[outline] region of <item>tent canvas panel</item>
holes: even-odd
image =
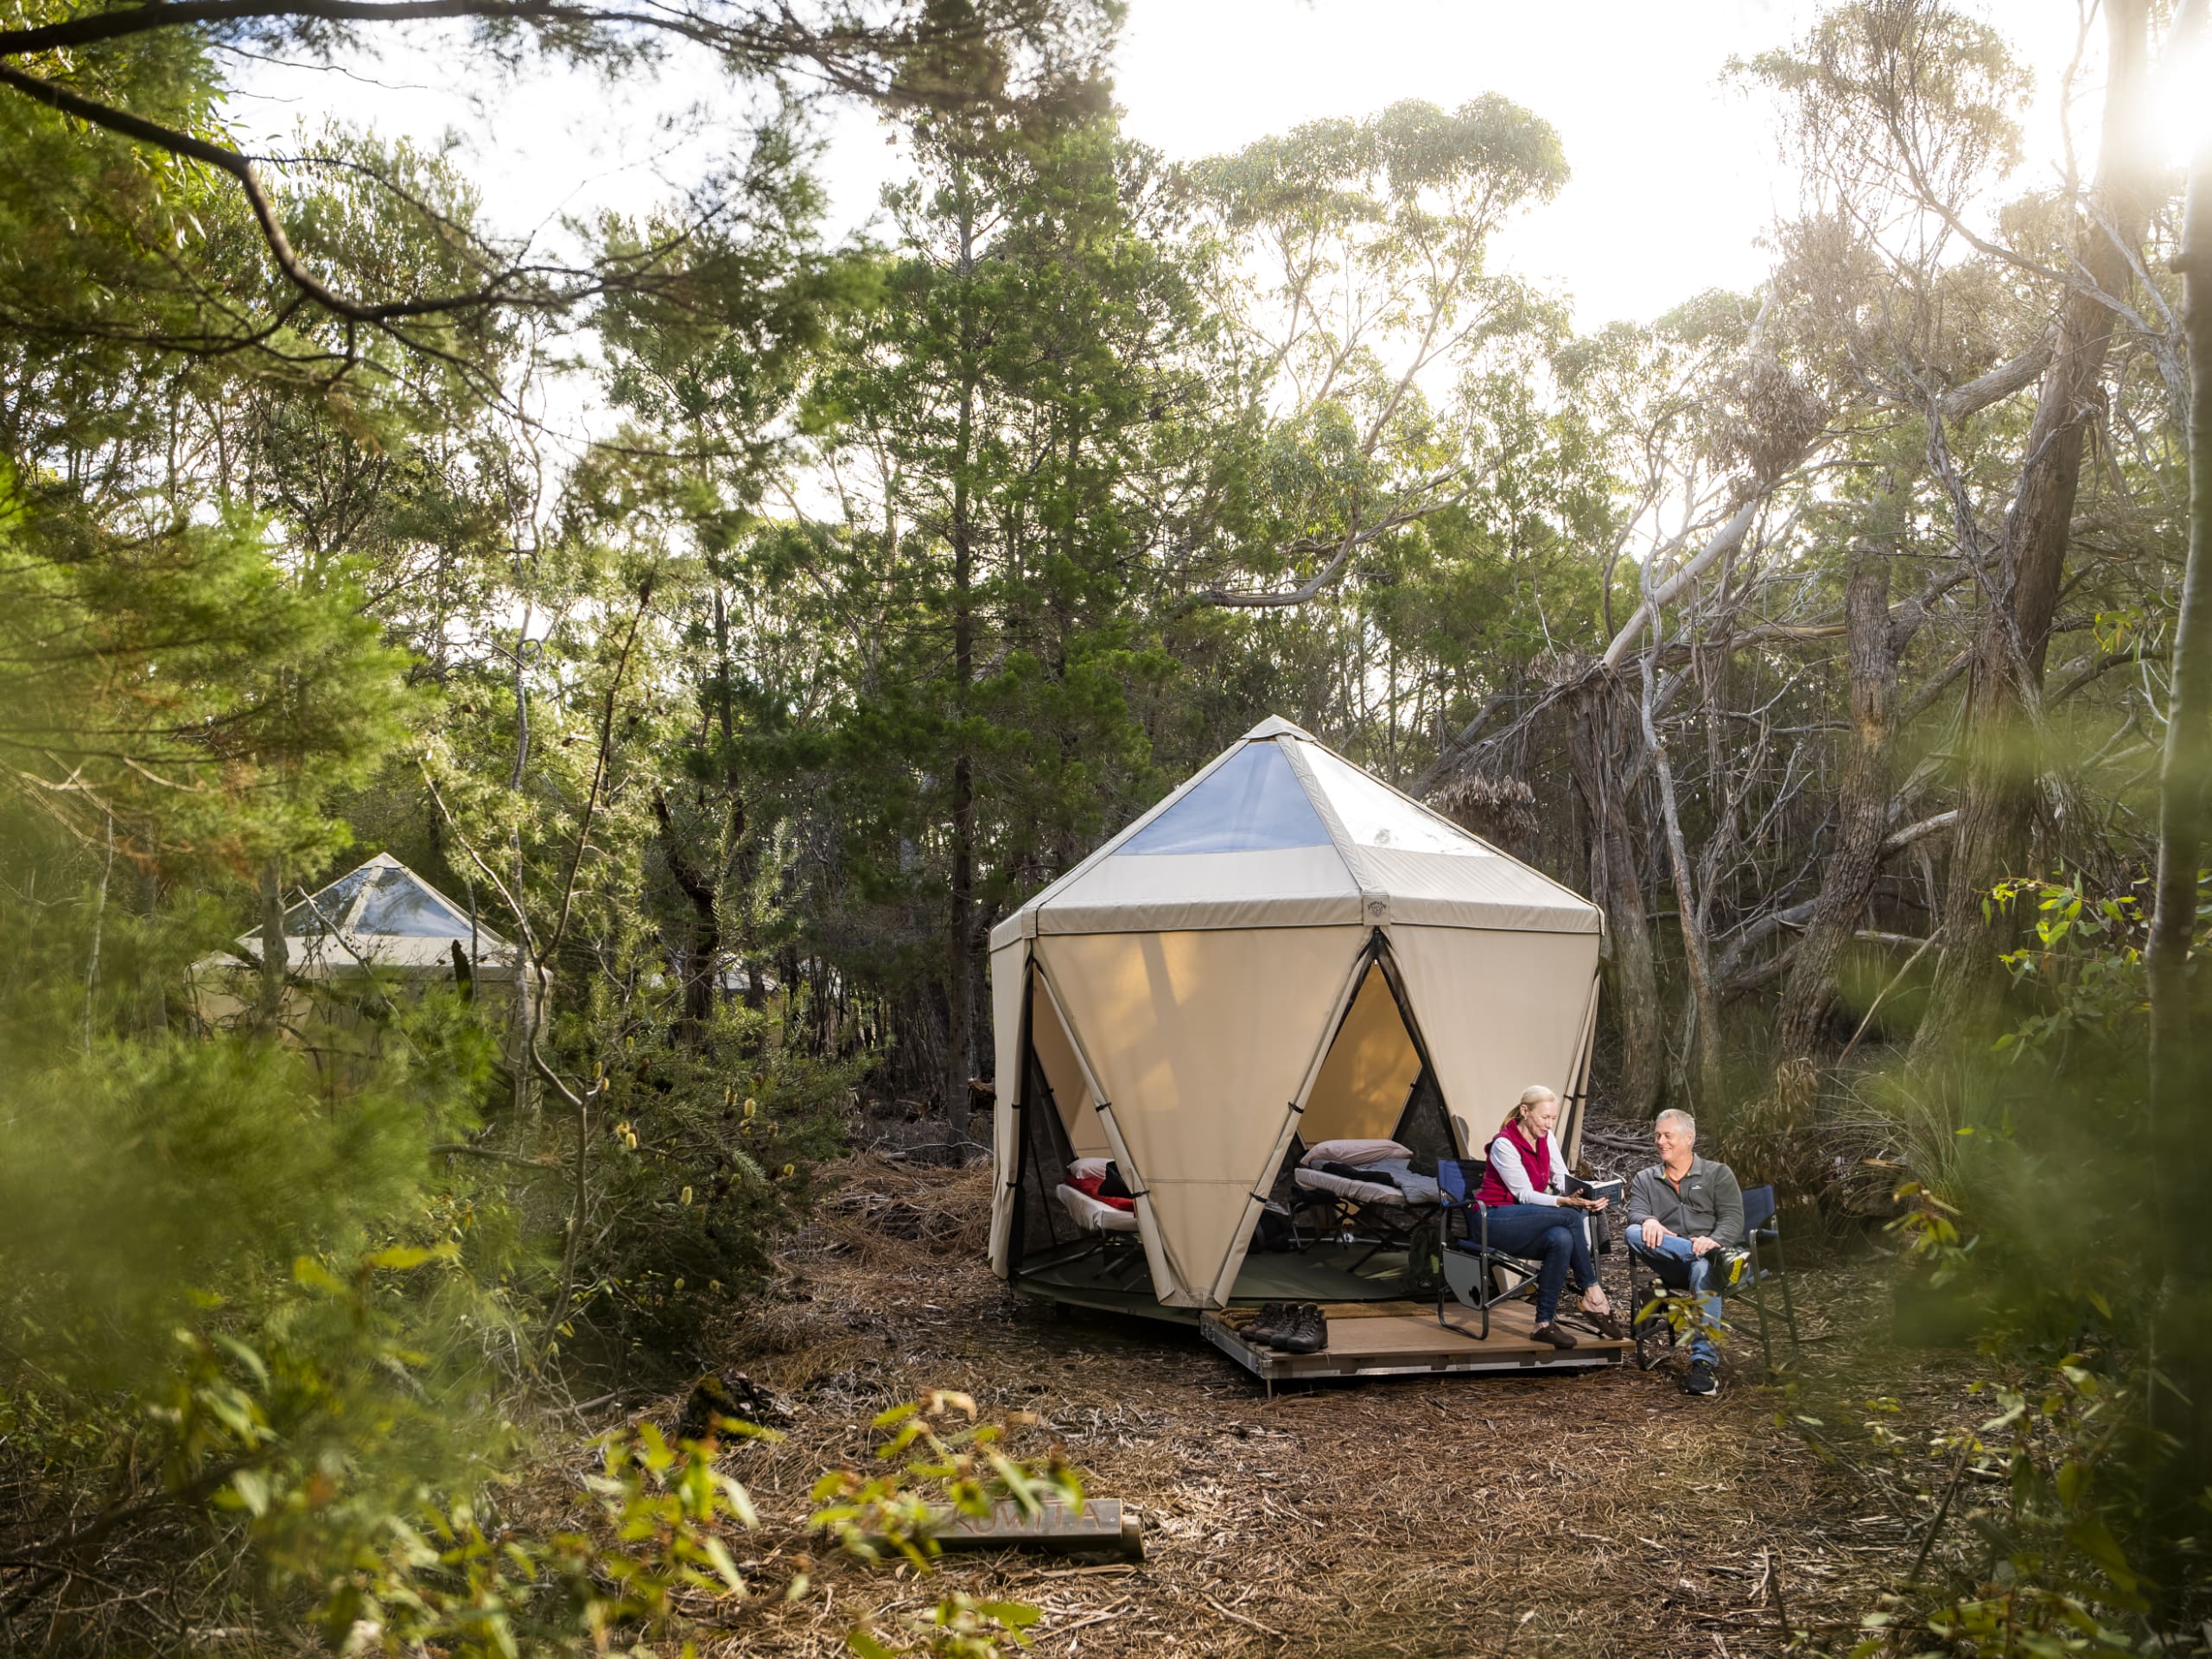
[[[1205,1302],[1247,1229],[1247,1208],[1287,1135],[1287,1121],[1309,1077],[1367,941],[1366,929],[1350,927],[1039,936],[1035,948],[1106,1103],[1135,1185],[1141,1184],[1159,1240],[1154,1282],[1163,1301],[1188,1306]]]
[[[1506,858],[1473,859],[1389,849],[1361,849],[1359,855],[1370,886],[1387,893],[1392,924],[1459,927],[1503,932],[1568,932],[1596,937],[1602,932],[1602,917],[1591,905]]]
[[[1113,1156],[1087,1081],[1077,1062],[1072,1044],[1048,984],[1039,979],[1035,987],[1030,1016],[1033,1046],[1049,1084],[1071,1158]]]
[[[1390,943],[1403,988],[1450,1112],[1465,1122],[1475,1148],[1485,1145],[1527,1086],[1543,1083],[1566,1095],[1573,1089],[1580,1065],[1600,941],[1595,933],[1502,932],[1455,928],[1397,926],[1390,930]]]
[[[1010,1182],[1018,1160],[1019,1103],[1022,1084],[1023,997],[1029,981],[1027,942],[1020,941],[991,954],[991,988],[995,1058],[994,1167],[1001,1175],[994,1184],[988,1259],[994,1271],[1002,1277],[1007,1273],[1007,1250],[1015,1195]]]
[[[1114,855],[1086,873],[1036,916],[1037,932],[1181,931],[1193,926],[1222,927],[1357,923],[1360,915],[1358,890],[1334,849],[1325,845],[1241,854],[1201,853]]]
[[[1446,818],[1396,791],[1319,743],[1308,741],[1301,751],[1317,785],[1356,847],[1386,849],[1454,857],[1499,858],[1498,852]]]
[[[1245,853],[1286,849],[1327,847],[1332,838],[1279,745],[1270,742],[1244,742],[1165,811],[1120,844],[1116,857],[1171,855]]]

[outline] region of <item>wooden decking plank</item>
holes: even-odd
[[[1459,1306],[1447,1306],[1448,1327],[1438,1325],[1433,1304],[1399,1301],[1324,1306],[1331,1320],[1328,1347],[1313,1355],[1287,1355],[1252,1344],[1241,1333],[1257,1316],[1255,1309],[1240,1308],[1205,1314],[1201,1322],[1211,1339],[1258,1375],[1277,1380],[1422,1370],[1578,1369],[1622,1363],[1632,1344],[1579,1332],[1577,1347],[1563,1351],[1530,1338],[1534,1311],[1524,1303],[1509,1303],[1492,1309],[1490,1338],[1478,1337],[1478,1316]]]

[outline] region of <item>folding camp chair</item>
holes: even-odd
[[[1491,1247],[1488,1230],[1489,1208],[1478,1197],[1487,1167],[1486,1159],[1439,1160],[1439,1184],[1443,1192],[1440,1280],[1437,1290],[1437,1316],[1440,1325],[1453,1329],[1444,1317],[1446,1291],[1460,1304],[1479,1311],[1481,1338],[1490,1337],[1490,1308],[1526,1293],[1535,1283],[1539,1268],[1529,1260]],[[1498,1283],[1500,1272],[1516,1276],[1503,1289]]]
[[[1770,1317],[1763,1287],[1770,1279],[1778,1283],[1791,1363],[1799,1357],[1799,1339],[1778,1222],[1778,1204],[1774,1186],[1767,1185],[1743,1191],[1747,1236],[1744,1246],[1726,1252],[1728,1268],[1720,1288],[1724,1300],[1748,1289],[1768,1374],[1776,1372]],[[1649,1370],[1675,1345],[1681,1333],[1675,1321],[1660,1313],[1646,1315],[1642,1310],[1656,1300],[1688,1293],[1669,1290],[1656,1273],[1646,1268],[1630,1286],[1637,1314],[1633,1329],[1638,1368]]]

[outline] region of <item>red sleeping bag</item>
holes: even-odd
[[[1078,1191],[1111,1207],[1126,1211],[1134,1211],[1134,1200],[1128,1197],[1103,1194],[1100,1190],[1103,1183],[1103,1177],[1071,1177],[1069,1184]]]

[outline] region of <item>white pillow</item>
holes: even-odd
[[[1107,1173],[1111,1160],[1104,1157],[1085,1157],[1076,1160],[1068,1166],[1070,1181],[1088,1179],[1103,1179]]]
[[[1411,1159],[1411,1148],[1388,1139],[1371,1140],[1345,1139],[1320,1142],[1308,1150],[1300,1161],[1303,1166],[1316,1166],[1324,1162],[1335,1162],[1360,1166],[1388,1160]]]

